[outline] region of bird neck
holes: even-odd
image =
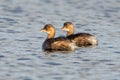
[[[74,34],[74,26],[72,24],[71,26],[68,32],[67,31],[67,36]]]
[[[55,34],[55,31],[51,31],[48,35],[47,37],[48,39],[53,38],[54,38]]]

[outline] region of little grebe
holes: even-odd
[[[98,43],[97,39],[92,35],[88,33],[80,33],[74,34],[74,25],[70,22],[65,22],[62,28],[62,30],[68,31],[67,32],[67,38],[71,40],[73,42],[78,46],[80,47],[83,46],[87,46],[85,47],[90,46],[97,45]]]
[[[46,40],[44,42],[42,46],[42,48],[46,51],[67,51],[74,50],[74,48],[75,48],[73,43],[70,43],[72,42],[68,39],[64,37],[58,37],[54,38],[55,34],[55,30],[54,26],[50,24],[46,24],[43,29],[42,29],[39,31],[46,32],[47,32],[48,35]]]

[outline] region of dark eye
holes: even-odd
[[[47,27],[46,27],[43,29],[47,31]]]
[[[49,28],[46,28],[46,32],[48,29]]]
[[[46,28],[47,32],[50,28],[50,26],[49,26]]]

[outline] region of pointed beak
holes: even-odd
[[[40,32],[45,32],[45,30],[44,29],[40,29]]]
[[[61,29],[61,30],[65,31],[69,31],[69,29],[68,29],[63,26]]]

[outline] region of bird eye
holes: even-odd
[[[65,28],[68,28],[67,24],[66,26],[65,24]]]
[[[48,29],[49,28],[46,28],[46,32]]]

